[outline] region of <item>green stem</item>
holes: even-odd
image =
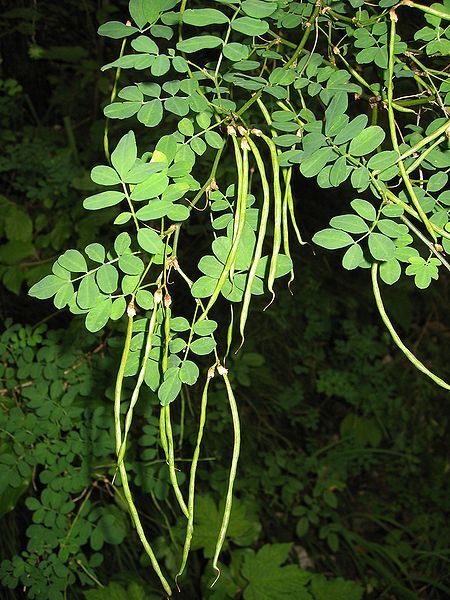
[[[107,116],[105,123],[104,135],[103,140],[104,150],[105,156],[108,162],[110,162],[109,141],[108,135],[109,133],[109,123],[110,119]],[[113,103],[116,97],[117,91],[117,87],[120,76],[121,70],[119,66],[116,71],[113,87],[110,98],[110,103]],[[119,59],[123,56],[126,45],[126,38],[122,41],[121,49],[119,55]]]
[[[414,2],[410,0],[403,0],[401,4],[418,9],[427,14],[435,16],[444,20],[450,20],[450,12],[445,12],[436,8],[430,7]]]
[[[384,323],[392,337],[395,343],[415,367],[429,377],[437,384],[447,390],[450,390],[450,385],[433,373],[426,367],[417,358],[404,344],[395,330],[386,312],[382,299],[378,283],[378,263],[374,262],[371,271],[373,291],[377,307]]]

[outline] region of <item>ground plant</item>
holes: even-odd
[[[52,271],[32,285],[29,296],[53,303],[79,317],[64,331],[9,323],[0,344],[5,398],[1,428],[2,512],[11,512],[26,494],[21,510],[33,512],[27,547],[1,563],[0,576],[7,589],[24,588],[30,598],[136,598],[184,597],[311,600],[377,598],[438,598],[450,592],[443,565],[448,559],[441,518],[404,525],[396,519],[399,512],[416,514],[445,493],[441,453],[431,475],[436,498],[419,497],[420,509],[402,503],[386,515],[370,490],[370,511],[356,500],[346,516],[344,495],[352,482],[385,461],[384,476],[392,485],[398,465],[412,478],[424,468],[418,459],[446,423],[428,426],[419,440],[407,404],[408,393],[416,397],[421,420],[427,417],[425,396],[446,399],[445,367],[426,342],[417,352],[397,331],[410,321],[399,306],[405,289],[424,290],[442,284],[450,269],[449,98],[450,4],[395,1],[183,0],[131,0],[127,9],[97,29],[116,56],[100,69],[110,78],[110,96],[105,106],[102,136],[104,160],[91,169],[83,210],[99,216],[80,228],[77,244],[49,262]],[[294,266],[311,248],[341,251],[342,278],[377,311],[380,327],[364,325],[342,301],[320,306],[320,285],[330,286],[329,276]],[[270,327],[277,326],[289,336],[289,312],[301,326],[285,352],[284,390],[272,407],[263,387],[276,394],[268,369]],[[16,210],[1,225],[22,261],[34,250],[32,217],[7,198]],[[339,440],[319,429],[319,408],[305,399],[309,390],[331,403],[337,397]],[[153,570],[147,582],[134,576],[102,584],[107,561],[115,559],[125,572],[136,562]],[[425,376],[417,386],[381,360],[389,348]],[[326,224],[320,211],[301,197],[306,185],[314,189],[316,203],[338,191],[341,196]],[[2,273],[13,291],[43,275],[41,268],[26,274],[10,263]],[[266,438],[282,440],[275,450],[262,456],[266,472],[251,469]],[[130,534],[141,542],[123,558],[114,557]],[[281,536],[275,542],[265,531],[273,519],[280,521]],[[265,427],[254,424],[254,439],[245,440],[245,422],[259,418]],[[315,532],[322,549],[294,544]],[[75,155],[68,124],[69,152],[60,153],[66,169]],[[249,403],[240,411],[238,389],[248,389]],[[408,439],[393,434],[399,414]],[[344,547],[352,557],[345,563],[334,557]],[[66,238],[44,242],[59,251]],[[364,375],[364,398],[353,367]],[[392,435],[396,442],[387,450],[381,442]],[[261,499],[272,499],[271,517]],[[330,341],[334,318],[341,322]],[[21,92],[5,82],[10,96]],[[58,181],[68,186],[60,165]],[[298,294],[310,298],[298,307]],[[378,535],[364,537],[371,526]],[[359,519],[371,525],[358,530]]]

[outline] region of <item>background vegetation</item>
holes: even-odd
[[[227,362],[241,412],[242,446],[233,511],[223,558],[222,577],[211,590],[211,566],[232,450],[225,386],[218,381],[210,391],[208,420],[199,467],[195,530],[188,572],[180,581],[181,598],[276,600],[440,599],[450,596],[449,566],[448,421],[445,392],[417,372],[393,344],[376,311],[367,270],[343,271],[337,258],[310,244],[293,250],[296,277],[290,292],[280,286],[275,303],[263,313],[266,300],[258,298],[250,311],[244,348]],[[94,334],[86,331],[82,320],[26,297],[30,286],[49,273],[53,262],[67,248],[83,248],[94,240],[107,245],[111,240],[110,221],[115,209],[90,213],[82,209],[82,198],[99,190],[88,176],[93,165],[105,163],[102,149],[105,119],[102,108],[109,103],[114,74],[99,69],[117,57],[120,43],[97,36],[98,25],[112,19],[126,21],[129,3],[86,0],[31,2],[23,0],[5,8],[1,30],[0,231],[4,239],[0,247],[0,313],[5,325],[0,340],[0,541],[2,598],[139,600],[163,597],[129,520],[121,486],[114,479],[113,374],[119,364],[124,323],[120,320]],[[184,526],[176,511],[166,463],[159,445],[154,392],[145,387],[136,414],[126,457],[140,513],[163,568],[176,573],[184,540]],[[408,345],[448,380],[448,278],[442,277],[429,288],[419,292],[410,276],[385,292],[385,303]],[[353,192],[348,181],[337,191],[320,187],[297,171],[292,182],[303,238],[308,241],[336,214],[347,211]],[[181,404],[174,408],[174,433],[181,486],[186,479],[197,433],[196,421],[183,415],[198,416],[201,388],[183,389]],[[210,222],[198,211],[186,227],[182,261],[187,272],[193,272],[210,243]],[[402,32],[408,40],[424,25],[421,15],[413,12]],[[435,58],[434,69],[444,68],[446,48],[432,48],[424,54]],[[233,163],[221,162],[220,181],[233,184]],[[110,121],[110,135],[116,142],[126,130],[119,121]],[[190,300],[180,292],[176,300],[181,313]],[[226,328],[229,315],[226,309],[214,316]],[[145,130],[143,140],[154,145],[155,129]]]

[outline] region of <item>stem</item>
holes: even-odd
[[[109,131],[109,123],[110,119],[107,116],[105,123],[104,135],[103,139],[104,151],[107,161],[110,162],[109,141],[108,135]],[[114,102],[117,92],[117,85],[120,77],[121,69],[119,66],[116,71],[113,87],[110,98],[110,103]],[[119,55],[119,59],[123,56],[126,45],[127,38],[125,38],[122,43],[121,48]]]
[[[385,310],[378,283],[378,264],[376,261],[372,266],[371,272],[373,291],[377,307],[384,323],[392,337],[395,343],[415,367],[429,377],[437,384],[445,389],[450,390],[450,385],[433,373],[426,367],[417,358],[404,344],[395,330]]]
[[[419,4],[410,0],[403,0],[402,3],[403,4],[410,7],[416,8],[420,10],[425,13],[438,17],[445,20],[450,20],[450,13],[442,11],[438,9]]]

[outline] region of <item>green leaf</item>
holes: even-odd
[[[368,243],[369,249],[371,254],[375,260],[384,261],[388,261],[394,258],[395,250],[395,245],[393,241],[388,237],[380,233],[370,233],[368,237]]]
[[[149,290],[140,289],[136,294],[136,301],[137,305],[141,307],[142,309],[147,310],[153,309],[154,304],[154,300],[153,295]]]
[[[90,309],[94,307],[99,300],[103,296],[100,292],[96,282],[94,274],[90,273],[83,277],[81,281],[78,289],[77,298],[77,303],[80,308],[85,309]]]
[[[141,275],[144,270],[144,264],[142,260],[138,256],[131,254],[123,254],[119,260],[118,265],[121,271],[129,275]]]
[[[118,256],[120,256],[127,251],[131,244],[131,239],[130,235],[126,232],[121,232],[117,237],[114,242],[114,249]]]
[[[206,132],[205,133],[205,140],[209,146],[213,148],[218,149],[222,148],[224,141],[222,137],[216,132],[214,131],[208,131]]]
[[[278,7],[277,2],[273,2],[260,0],[244,0],[241,5],[242,10],[249,16],[253,17],[258,19],[267,17],[274,13]]]
[[[204,338],[200,338],[193,341],[190,345],[190,349],[194,354],[201,355],[205,355],[209,354],[213,351],[216,346],[216,342],[212,338],[206,337]]]
[[[434,192],[438,191],[447,185],[448,179],[448,174],[444,172],[439,172],[432,174],[427,184],[427,192]]]
[[[28,293],[31,296],[40,299],[46,299],[50,298],[56,294],[61,287],[66,285],[67,281],[58,277],[54,275],[48,275],[32,286]]]
[[[138,52],[152,54],[157,55],[159,52],[158,46],[156,44],[151,38],[145,35],[141,35],[136,38],[132,40],[131,44],[132,48]],[[141,0],[142,3],[146,3],[146,0]]]
[[[103,111],[105,116],[112,119],[126,119],[132,116],[138,112],[141,106],[142,102],[117,102],[117,101],[113,103],[106,106]]]
[[[333,134],[333,130],[336,126],[337,121],[344,115],[348,107],[348,94],[344,92],[340,92],[335,94],[325,112],[325,134],[328,136]],[[338,130],[339,131],[343,128],[339,127]]]
[[[165,110],[179,116],[183,117],[189,113],[190,107],[190,101],[188,97],[184,97],[176,96],[177,97],[172,97],[165,100],[164,105]]]
[[[115,170],[108,166],[100,165],[93,168],[91,172],[91,178],[93,182],[99,185],[103,185],[107,186],[114,185],[120,183],[120,179],[117,174]]]
[[[132,18],[135,22],[139,29],[141,29],[148,23],[145,7],[146,4],[148,4],[147,0],[129,0],[129,11]]]
[[[104,263],[106,253],[105,248],[101,244],[97,243],[92,243],[85,247],[85,252],[90,259],[95,262],[100,263]]]
[[[194,135],[194,125],[191,119],[186,118],[182,118],[178,123],[177,127],[180,132],[188,137],[190,137]]]
[[[271,85],[277,85],[288,86],[292,84],[296,77],[296,73],[292,70],[284,69],[281,67],[277,67],[271,72],[269,77],[269,81]]]
[[[54,298],[54,304],[57,309],[61,309],[68,305],[71,301],[74,295],[74,287],[72,283],[66,281],[64,286],[59,289]]]
[[[111,21],[101,25],[98,29],[98,33],[99,35],[115,39],[119,39],[127,37],[137,32],[138,30],[137,28],[132,26],[128,26],[121,22],[117,21]]]
[[[98,331],[104,327],[108,321],[111,315],[112,307],[112,302],[110,298],[106,298],[97,304],[88,312],[86,316],[85,323],[87,330],[93,333]]]
[[[169,180],[166,174],[159,172],[161,173],[154,173],[144,181],[136,185],[131,194],[131,199],[136,201],[147,200],[154,198],[162,194],[167,188],[169,184]]]
[[[175,222],[179,222],[184,221],[188,219],[190,215],[190,211],[188,207],[184,205],[179,204],[175,204],[171,206],[170,205],[167,215],[169,219]]]
[[[96,274],[96,280],[99,287],[101,291],[107,294],[111,294],[117,289],[118,285],[118,271],[112,264],[106,264],[101,266],[98,270]]]
[[[201,277],[196,281],[194,283],[191,288],[191,293],[194,298],[203,298],[210,297],[213,293],[216,287],[217,283],[217,279],[210,277],[205,275]]]
[[[215,48],[219,46],[223,43],[222,39],[216,36],[208,35],[201,35],[199,36],[195,36],[177,43],[176,46],[177,50],[188,54],[193,53],[204,50],[210,48]]]
[[[206,336],[212,334],[216,330],[218,325],[216,321],[207,319],[202,321],[197,322],[194,326],[194,334],[201,336]]]
[[[403,224],[400,224],[390,219],[380,219],[377,223],[377,227],[380,231],[380,232],[389,237],[396,238],[409,233],[409,230],[407,226]]]
[[[334,139],[334,143],[337,145],[343,144],[351,140],[361,133],[365,128],[368,122],[368,118],[366,114],[362,114],[357,116],[353,119],[338,133]]]
[[[137,114],[138,121],[148,127],[153,127],[157,126],[161,122],[163,115],[163,104],[159,98],[155,98],[155,99],[144,103]]]
[[[314,575],[312,580],[311,587],[315,600],[360,600],[363,598],[364,590],[360,585],[352,581],[346,581],[341,578],[331,580],[327,580],[323,575]]]
[[[158,254],[164,252],[164,243],[157,232],[151,229],[145,228],[147,229],[140,229],[137,234],[137,239],[140,247],[147,252],[151,254]]]
[[[391,285],[397,282],[401,275],[401,267],[399,262],[395,257],[389,260],[380,264],[380,277],[386,284]]]
[[[351,214],[347,214],[334,217],[330,221],[330,225],[335,228],[344,230],[350,233],[356,234],[360,234],[368,232],[369,228],[366,222],[360,217],[356,215]]]
[[[123,136],[112,153],[111,156],[111,161],[113,166],[123,181],[123,179],[135,164],[137,156],[137,149],[134,131],[130,131]]]
[[[112,306],[110,318],[113,320],[117,320],[122,317],[125,312],[126,308],[126,302],[124,297],[121,297],[117,298],[113,301]]]
[[[313,236],[312,241],[318,245],[331,250],[342,248],[354,243],[353,238],[347,233],[343,231],[335,229],[328,228],[318,232]]]
[[[83,207],[87,210],[97,210],[114,206],[120,203],[125,197],[124,192],[118,191],[106,191],[90,196],[83,201]]]
[[[218,10],[210,8],[203,8],[199,9],[188,9],[183,12],[183,22],[191,26],[202,27],[212,25],[224,24],[229,22],[228,18],[225,14]]]
[[[313,600],[306,588],[311,576],[308,572],[302,570],[295,565],[281,566],[287,559],[292,544],[266,544],[257,552],[252,551],[245,555],[242,571],[243,577],[249,582],[244,591],[244,600],[272,600],[276,598],[280,600],[286,600],[294,598],[298,600]]]
[[[233,42],[225,45],[222,52],[225,57],[231,61],[236,62],[247,59],[250,53],[249,47],[243,44],[235,42]],[[209,127],[209,120],[208,123],[201,127]]]
[[[170,69],[170,62],[169,58],[165,55],[158,55],[153,62],[151,66],[151,74],[157,77],[165,75]]]
[[[231,23],[231,27],[233,30],[248,36],[254,37],[264,35],[269,29],[269,24],[265,21],[246,16],[248,17],[240,17],[236,19]]]
[[[349,153],[353,156],[363,156],[371,153],[382,143],[385,137],[385,131],[379,126],[369,126],[354,138],[351,141],[349,149]]]
[[[356,199],[351,202],[352,208],[362,217],[368,221],[371,222],[375,221],[377,213],[373,205],[369,202],[365,200],[361,199]]]
[[[186,318],[182,317],[175,317],[171,319],[170,324],[171,330],[175,332],[179,332],[188,331],[190,328],[190,324],[188,320]]]
[[[180,367],[170,367],[165,373],[163,382],[159,388],[158,393],[158,397],[162,406],[167,406],[176,399],[179,394],[181,390],[182,383],[179,375]]]
[[[348,248],[342,260],[342,264],[344,268],[348,270],[352,270],[358,267],[363,259],[364,258],[362,249],[360,245],[356,243]]]
[[[190,385],[194,385],[199,377],[199,368],[193,361],[187,360],[182,363],[179,372],[179,377],[181,382]]]
[[[60,256],[57,262],[66,269],[71,272],[77,272],[86,273],[88,269],[84,256],[77,250],[73,249],[68,249],[64,254]]]
[[[317,176],[320,171],[324,168],[327,163],[337,158],[335,151],[330,147],[322,147],[317,150],[310,156],[303,160],[300,165],[300,171],[304,176],[309,178]]]
[[[204,255],[200,260],[198,266],[199,270],[206,275],[213,278],[218,279],[223,271],[223,264],[217,258],[211,255]],[[224,255],[224,259],[223,263],[225,262],[229,251],[229,247],[225,251]],[[220,238],[225,240],[228,238]]]
[[[152,220],[159,219],[167,215],[169,210],[171,207],[171,203],[159,199],[155,199],[150,201],[147,205],[139,209],[136,213],[136,217],[140,220],[144,221],[148,221]]]

